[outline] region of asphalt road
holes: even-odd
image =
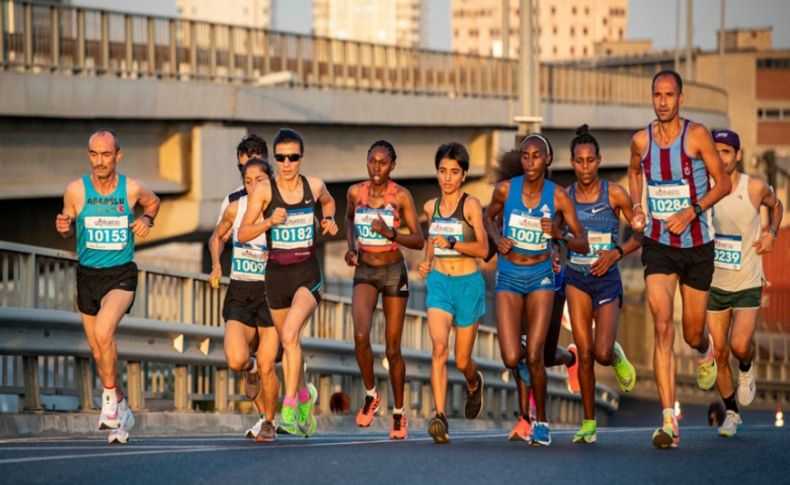
[[[407,442],[392,442],[380,433],[319,434],[309,439],[281,437],[274,443],[263,444],[233,436],[133,437],[127,445],[108,446],[103,438],[31,438],[0,441],[0,482],[5,484],[28,483],[103,483],[122,484],[188,483],[237,484],[254,480],[258,483],[494,483],[672,483],[716,483],[788,483],[787,465],[790,461],[790,433],[787,427],[777,428],[768,424],[752,424],[732,439],[719,438],[712,427],[684,426],[681,422],[681,445],[675,450],[658,450],[650,442],[652,428],[640,427],[599,429],[597,443],[593,445],[573,445],[570,441],[574,430],[553,430],[551,447],[534,447],[522,442],[507,442],[504,431],[454,431],[449,445],[434,445],[424,430],[413,429]]]

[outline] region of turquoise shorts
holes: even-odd
[[[485,297],[486,293],[484,279],[479,271],[461,276],[452,276],[433,270],[427,276],[427,290],[426,307],[440,309],[454,316],[454,324],[459,327],[467,327],[479,321],[486,311]]]

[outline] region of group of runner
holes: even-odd
[[[601,147],[586,125],[580,126],[570,145],[570,160],[577,180],[565,190],[546,177],[555,154],[549,139],[539,133],[527,134],[516,151],[504,155],[488,208],[462,188],[471,164],[466,148],[457,142],[440,145],[434,157],[439,194],[422,205],[423,220],[409,191],[391,179],[397,160],[396,148],[387,140],[374,141],[367,153],[368,180],[349,187],[345,217],[346,263],[354,268],[352,306],[355,352],[365,390],[355,424],[369,427],[383,403],[376,385],[370,335],[380,293],[385,323],[385,350],[393,396],[390,439],[407,439],[408,425],[404,396],[406,370],[400,347],[410,286],[402,248],[426,251],[417,271],[427,282],[427,324],[432,343],[431,382],[435,412],[427,431],[437,444],[451,441],[446,405],[450,334],[454,328],[454,364],[466,381],[465,418],[476,419],[484,409],[485,377],[472,356],[479,322],[486,311],[486,286],[479,266],[496,255],[496,323],[502,360],[518,382],[520,416],[508,438],[546,446],[552,442],[546,410],[547,366],[566,365],[570,391],[581,392],[584,417],[573,443],[596,442],[594,363],[611,367],[622,392],[633,390],[637,374],[615,337],[624,294],[617,261],[641,248],[647,295],[655,330],[654,373],[664,420],[651,439],[655,447],[677,447],[680,437],[674,410],[675,375],[673,307],[675,289],[680,282],[683,339],[698,352],[697,383],[702,390],[717,384],[728,414],[718,433],[732,437],[742,426],[729,366],[729,348],[739,361],[737,401],[746,406],[754,399],[753,338],[764,280],[760,255],[770,251],[781,222],[782,204],[765,182],[736,170],[742,155],[738,135],[729,130],[713,131],[681,117],[682,79],[673,71],[661,71],[651,82],[656,120],[632,137],[628,189],[600,177]],[[221,275],[220,255],[227,240],[232,248],[230,283],[223,303],[227,367],[244,374],[245,395],[256,404],[260,419],[245,434],[259,441],[274,441],[277,433],[308,437],[315,433],[316,387],[306,382],[300,335],[323,295],[323,280],[316,252],[317,235],[336,235],[335,202],[321,179],[302,175],[306,147],[300,133],[284,127],[272,139],[274,171],[264,139],[247,135],[237,146],[236,161],[243,183],[224,199],[216,228],[208,242],[212,260],[211,285],[218,286]],[[141,182],[121,175],[116,168],[123,155],[116,133],[100,129],[89,140],[90,173],[68,185],[55,227],[65,237],[77,236],[79,309],[104,388],[99,429],[110,429],[109,442],[125,443],[135,421],[117,383],[114,330],[133,303],[138,273],[133,260],[134,236],[146,237],[159,211],[159,199]],[[566,299],[574,343],[564,350],[556,345]],[[281,387],[274,367],[281,358],[284,384],[279,427],[274,423]],[[769,226],[761,226],[760,206],[770,208]],[[631,237],[622,238],[621,217],[631,226]],[[142,216],[134,218],[134,206],[142,207]],[[425,238],[420,221],[429,229]]]

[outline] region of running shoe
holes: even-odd
[[[306,403],[297,403],[297,423],[299,430],[304,437],[310,437],[315,433],[316,425],[317,423],[312,411],[318,395],[317,390],[311,382],[307,386],[310,398]]]
[[[481,414],[483,407],[484,380],[481,372],[477,370],[476,375],[477,387],[475,391],[469,392],[467,387],[465,410],[465,415],[467,419],[476,419]]]
[[[738,379],[737,397],[740,405],[747,406],[754,400],[756,392],[756,384],[754,374],[754,365],[751,365],[748,371],[744,372],[739,370]]]
[[[574,364],[570,366],[567,366],[567,375],[568,373],[567,386],[569,392],[574,393],[580,393],[579,375],[578,377],[579,360],[577,346],[572,342],[567,348],[568,352],[574,355]]]
[[[271,442],[275,441],[276,437],[276,433],[274,425],[272,421],[266,420],[261,420],[262,422],[260,426],[258,431],[255,436],[255,442]]]
[[[257,399],[261,391],[260,378],[259,374],[256,369],[255,371],[244,371],[244,385],[246,397],[250,400],[254,400]]]
[[[128,442],[129,432],[134,426],[135,420],[126,400],[124,398],[118,405],[119,427],[111,430],[108,436],[108,444],[125,444]]]
[[[714,356],[714,346],[712,336],[709,335],[709,348],[704,357],[698,358],[696,376],[699,389],[704,390],[710,390],[716,382],[717,370],[716,362]]]
[[[536,421],[532,426],[532,432],[531,437],[530,444],[538,446],[549,446],[551,443],[550,429],[549,428],[548,423]]]
[[[522,416],[520,416],[518,421],[514,428],[511,431],[508,436],[508,441],[525,441],[529,442],[531,437],[532,429],[529,421]]]
[[[615,341],[614,344],[614,351],[616,355],[613,367],[621,391],[626,392],[633,390],[636,380],[636,374],[634,366],[629,362],[622,348],[619,343]]]
[[[251,439],[255,439],[258,434],[265,419],[263,415],[260,415],[259,418],[255,424],[245,432],[245,437]]]
[[[282,434],[287,434],[297,436],[301,435],[297,425],[297,411],[296,407],[288,406],[283,406],[281,410],[281,421],[278,427],[278,431]]]
[[[659,448],[676,448],[679,444],[680,440],[679,435],[679,431],[676,417],[672,416],[666,416],[661,427],[655,430],[652,437],[653,445]]]
[[[102,406],[98,430],[117,429],[120,425],[118,406],[118,401],[114,392],[107,392],[105,391],[102,396]]]
[[[390,432],[390,440],[403,440],[408,438],[408,430],[407,417],[402,414],[393,414],[392,419],[392,426]]]
[[[446,444],[450,442],[449,431],[449,427],[445,414],[437,414],[430,420],[428,432],[436,444]]]
[[[590,420],[584,419],[581,427],[575,434],[573,438],[572,442],[576,444],[595,443],[597,439],[597,425],[596,420]]]
[[[125,444],[128,442],[129,434],[127,429],[122,423],[118,428],[110,430],[108,437],[108,444],[112,445],[115,444]]]
[[[362,407],[359,411],[356,417],[356,424],[360,427],[368,427],[372,423],[375,413],[379,410],[381,403],[380,395],[377,391],[374,397],[366,395],[364,403]]]
[[[736,412],[732,410],[727,410],[726,416],[724,421],[722,425],[718,430],[719,436],[726,437],[733,437],[736,433],[742,429],[743,425],[740,415]]]
[[[524,360],[520,360],[517,367],[518,373],[518,377],[524,382],[527,387],[531,386],[531,380],[528,368]]]

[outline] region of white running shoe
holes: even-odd
[[[737,397],[740,405],[747,406],[754,400],[756,393],[756,384],[754,376],[754,365],[752,364],[748,371],[744,372],[739,370],[738,379]]]
[[[126,428],[127,431],[131,430],[135,424],[135,419],[133,415],[126,399],[124,398],[118,405],[118,411],[120,423],[121,426]]]
[[[99,430],[116,429],[120,426],[119,413],[119,405],[115,392],[109,392],[105,391],[102,395],[102,406],[99,423]]]
[[[743,425],[742,421],[739,414],[731,410],[727,410],[726,416],[724,421],[722,425],[718,430],[719,436],[726,437],[733,437],[736,433],[742,429]]]
[[[245,432],[245,438],[255,439],[258,434],[259,433],[263,423],[264,423],[265,419],[264,417],[260,417],[258,421],[250,428]]]

